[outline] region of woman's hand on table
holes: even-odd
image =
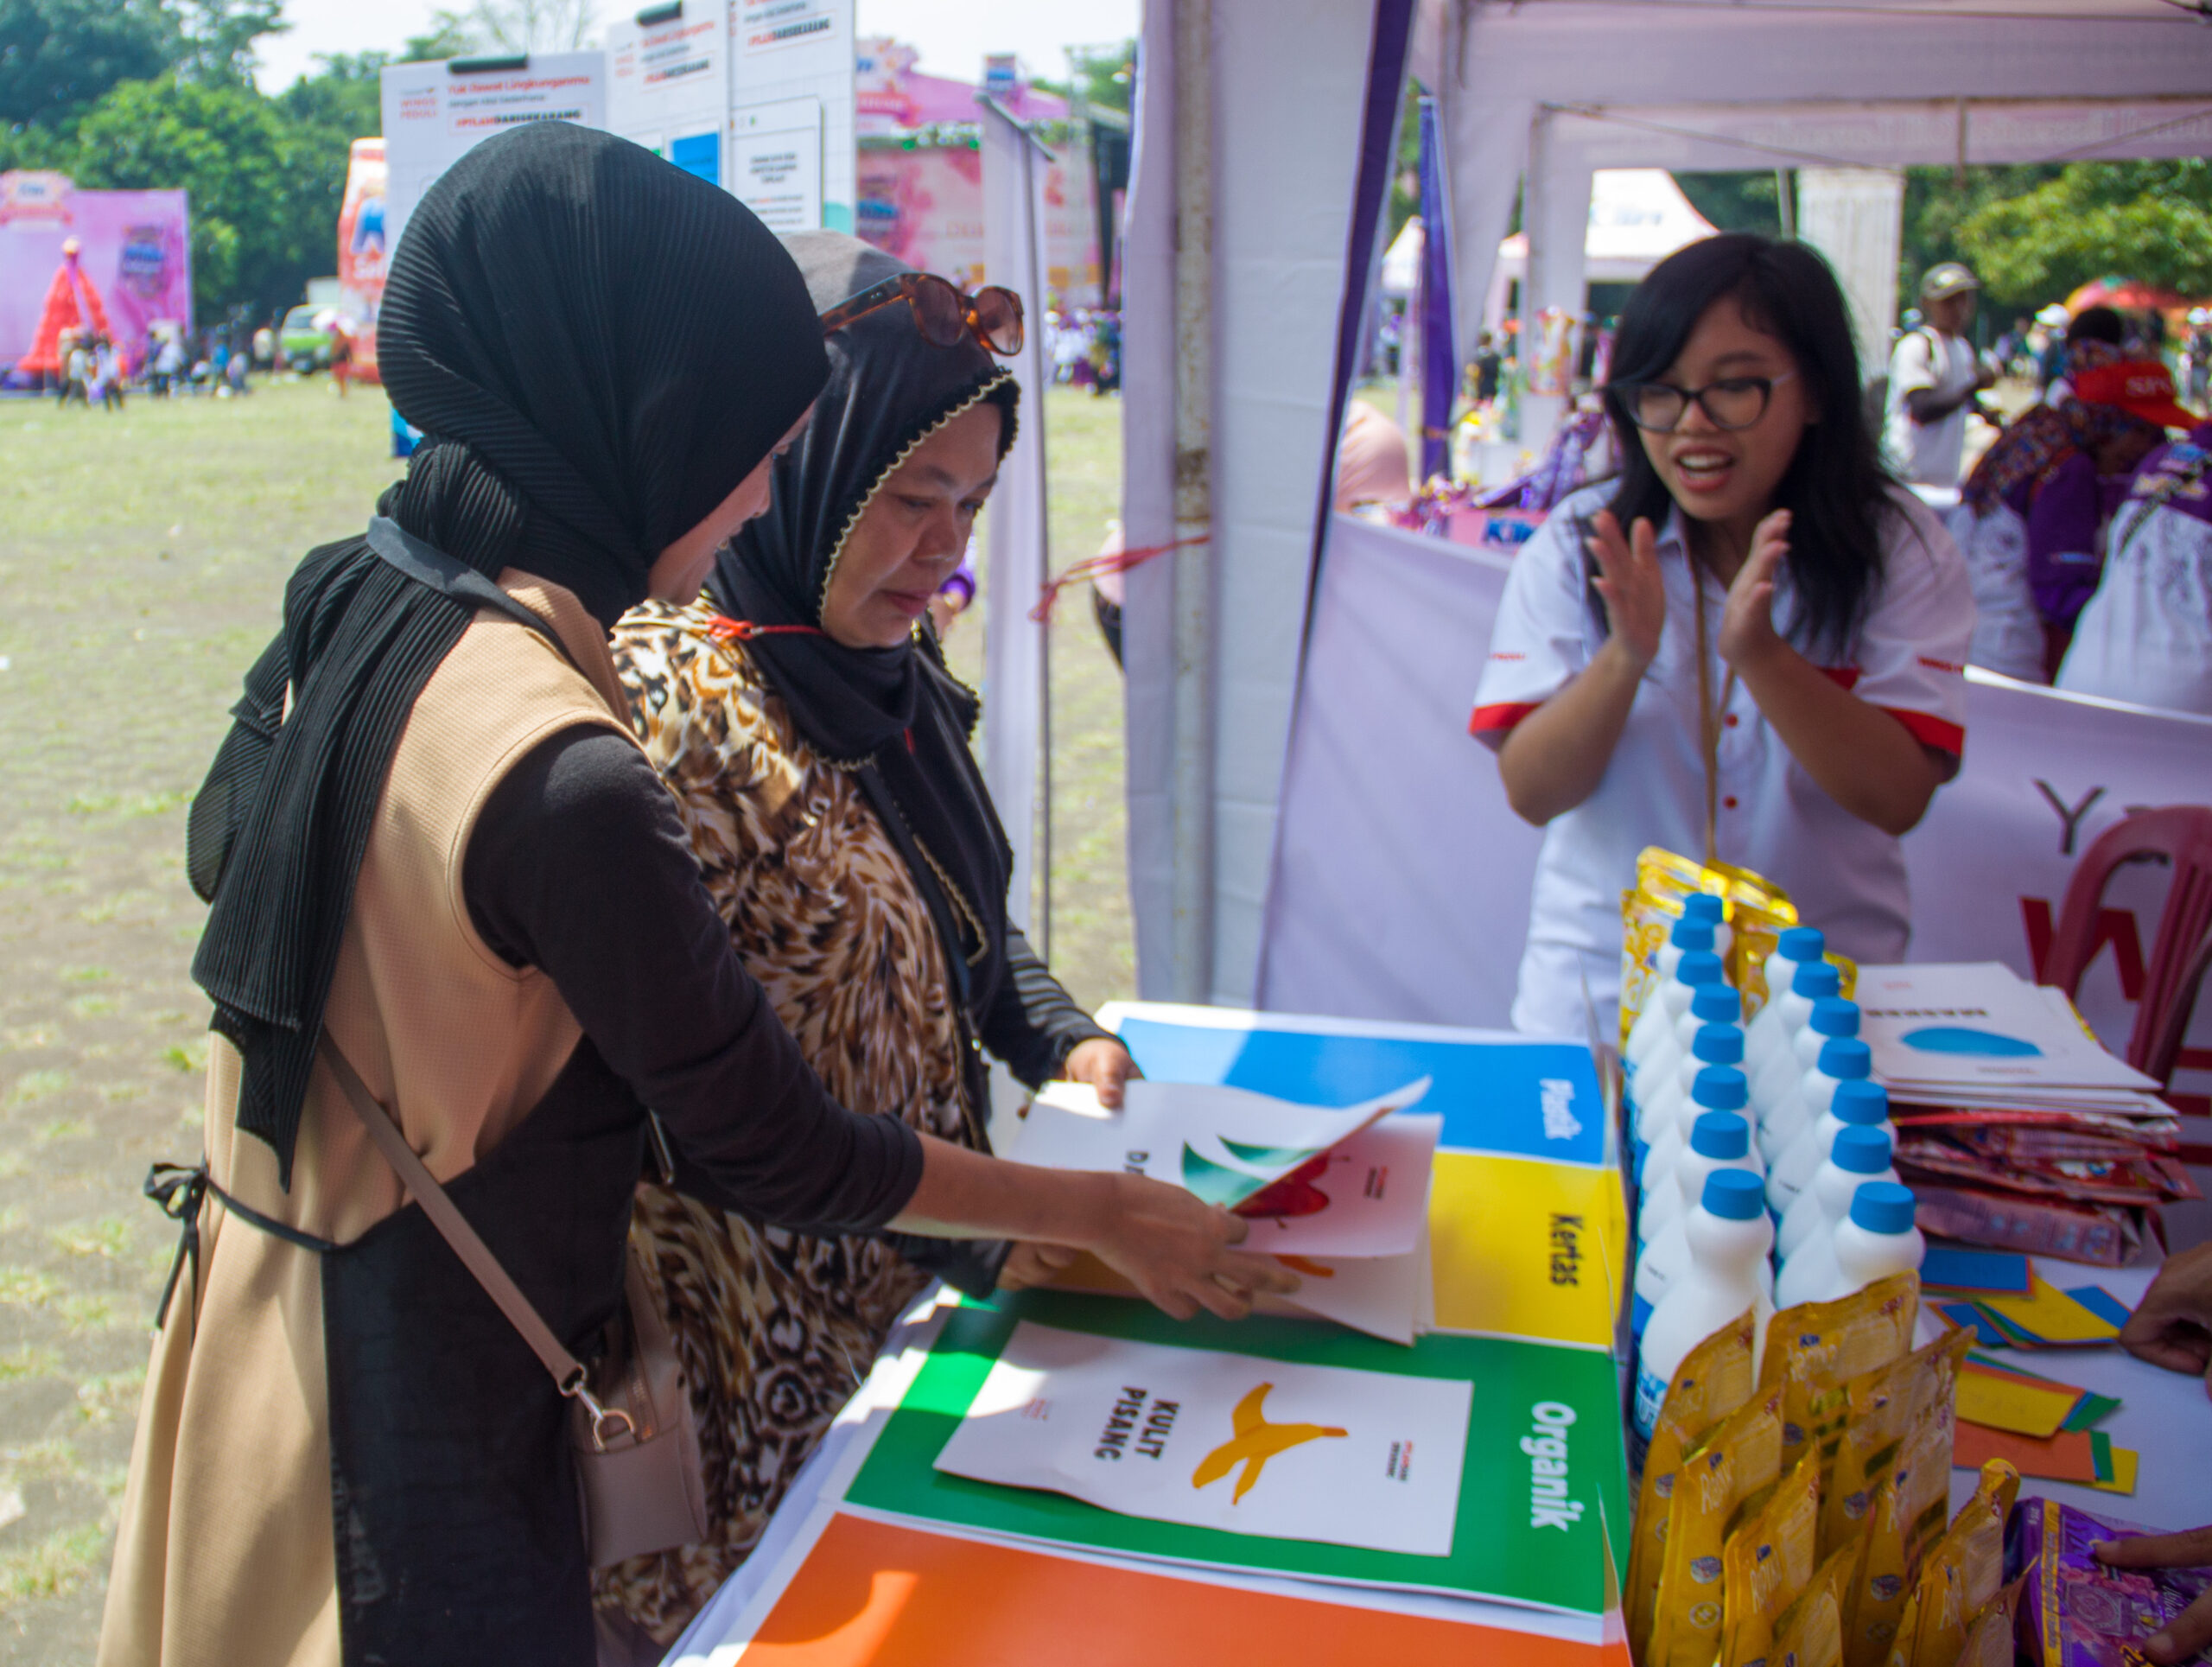
[[[1127,1050],[1117,1040],[1094,1037],[1081,1043],[1069,1053],[1061,1068],[1064,1079],[1093,1086],[1102,1108],[1116,1110],[1122,1105],[1124,1085],[1128,1079],[1143,1076]]]
[[[2196,1568],[2212,1566],[2212,1525],[2181,1532],[2101,1542],[2094,1549],[2095,1557],[2107,1567],[2124,1568]],[[2199,1595],[2171,1625],[2144,1642],[2143,1657],[2158,1667],[2171,1667],[2193,1658],[2212,1641],[2212,1589]]]
[[[2168,1257],[2120,1333],[2120,1344],[2139,1358],[2164,1369],[2206,1377],[2208,1396],[2212,1394],[2212,1243],[2207,1243]]]
[[[1071,1247],[1033,1241],[1020,1241],[1014,1244],[1001,1271],[996,1286],[1000,1291],[1014,1292],[1048,1283],[1073,1263],[1081,1252]]]
[[[1123,1174],[1091,1177],[1113,1186],[1106,1215],[1090,1249],[1162,1311],[1180,1320],[1194,1317],[1202,1308],[1224,1319],[1241,1319],[1249,1313],[1255,1293],[1288,1295],[1300,1286],[1296,1276],[1271,1257],[1236,1250],[1249,1231],[1247,1221],[1174,1187],[1139,1175]]]

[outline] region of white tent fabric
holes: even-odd
[[[1147,0],[1139,155],[1125,249],[1125,523],[1133,548],[1203,531],[1211,542],[1133,570],[1126,618],[1130,879],[1144,996],[1249,1004],[1258,992],[1286,752],[1297,690],[1316,488],[1325,459],[1334,324],[1344,294],[1349,200],[1372,23],[1372,0]],[[1599,168],[1737,169],[2212,153],[2212,29],[2161,0],[2002,0],[1969,10],[1951,0],[1826,4],[1695,0],[1423,0],[1414,69],[1443,101],[1460,331],[1471,341],[1524,174],[1532,264],[1523,305],[1580,306],[1591,180]],[[1186,188],[1211,195],[1211,289],[1196,309],[1176,277],[1177,202]],[[1205,99],[1211,118],[1203,156],[1176,156],[1177,93]],[[1206,410],[1178,429],[1177,370],[1209,356]],[[1203,520],[1175,523],[1178,473]],[[1407,881],[1369,867],[1365,883],[1396,894]],[[1487,821],[1467,830],[1470,844],[1501,836]]]
[[[1046,385],[1041,328],[1033,328],[1011,366],[1021,385],[1016,442],[1002,464],[989,515],[985,628],[988,716],[984,729],[985,774],[1014,853],[1007,910],[1016,926],[1030,927],[1036,859],[1040,730],[1046,700],[1046,627],[1028,616],[1047,575],[1048,551],[1043,389]],[[1039,236],[1043,223],[1041,146],[995,104],[986,104],[982,114],[987,269],[1022,296],[1044,294]]]
[[[1636,283],[1669,254],[1695,240],[1712,235],[1716,229],[1693,207],[1669,171],[1655,168],[1608,168],[1593,170],[1584,250],[1585,277],[1587,283]],[[1482,317],[1482,328],[1496,331],[1504,317],[1510,283],[1527,277],[1529,238],[1518,232],[1500,244]]]

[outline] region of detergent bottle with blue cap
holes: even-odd
[[[1672,975],[1659,984],[1634,1022],[1624,1049],[1623,1066],[1629,1077],[1632,1096],[1643,1078],[1644,1067],[1657,1059],[1665,1060],[1654,1081],[1662,1080],[1666,1072],[1672,1070],[1682,1049],[1675,1034],[1676,1024],[1688,1015],[1694,995],[1700,987],[1724,983],[1723,965],[1718,955],[1708,950],[1688,950],[1682,954]]]
[[[1676,1370],[1688,1352],[1705,1339],[1750,1310],[1755,1318],[1754,1359],[1763,1356],[1765,1330],[1774,1311],[1761,1279],[1773,1237],[1759,1176],[1745,1169],[1722,1168],[1707,1175],[1699,1201],[1682,1222],[1688,1263],[1660,1298],[1641,1337],[1632,1402],[1632,1422],[1639,1436],[1649,1441]]]
[[[1886,1091],[1870,1079],[1871,1060],[1866,1043],[1858,1039],[1835,1039],[1824,1046],[1819,1067],[1808,1074],[1800,1094],[1815,1117],[1769,1168],[1769,1199],[1778,1218],[1829,1155],[1836,1132],[1847,1124],[1887,1128],[1889,1110]]]
[[[1770,1054],[1766,1067],[1752,1079],[1752,1102],[1763,1153],[1770,1161],[1789,1144],[1810,1117],[1798,1091],[1807,1072],[1816,1067],[1821,1049],[1831,1039],[1858,1035],[1861,1018],[1857,1004],[1840,996],[1817,997],[1806,1022],[1789,1047]]]

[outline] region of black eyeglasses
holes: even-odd
[[[1722,379],[1694,391],[1661,382],[1613,384],[1607,388],[1632,422],[1640,429],[1656,433],[1672,433],[1694,402],[1718,429],[1742,430],[1756,424],[1765,413],[1773,387],[1794,377],[1794,372],[1770,378],[1755,377]]]
[[[825,337],[867,315],[903,300],[910,302],[916,324],[925,340],[950,348],[971,334],[979,345],[1004,358],[1020,353],[1025,339],[1023,305],[1016,293],[995,284],[966,295],[947,280],[931,273],[900,272],[842,302],[819,316]]]

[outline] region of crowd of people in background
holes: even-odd
[[[172,321],[159,321],[137,342],[118,342],[104,333],[66,330],[60,339],[60,366],[44,388],[61,404],[121,410],[128,393],[134,390],[156,398],[201,395],[226,398],[248,396],[257,379],[327,366],[334,388],[342,397],[357,376],[352,326],[336,318],[317,331],[325,344],[313,356],[286,353],[274,324],[251,326],[236,321],[191,333]]]

